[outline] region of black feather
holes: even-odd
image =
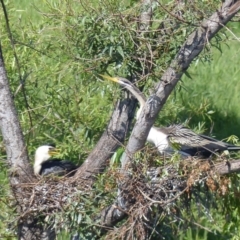
[[[67,174],[69,175],[67,176],[73,176],[75,173],[77,169],[77,166],[71,162],[66,160],[55,159],[51,159],[49,160],[44,162],[43,161],[41,170],[39,174],[45,176],[51,174],[53,174],[59,176],[63,176]]]
[[[54,143],[47,143],[43,145],[49,146],[55,148],[56,148],[56,144]]]

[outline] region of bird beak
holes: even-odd
[[[56,155],[60,153],[60,149],[54,148],[53,148],[49,150],[49,155],[52,156]]]
[[[99,74],[99,76],[103,77],[105,79],[113,81],[119,83],[119,81],[117,77],[112,77],[105,75]]]

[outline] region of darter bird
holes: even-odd
[[[172,125],[168,127],[163,127],[159,128],[154,126],[150,129],[147,139],[147,141],[155,145],[161,154],[168,154],[172,155],[174,151],[174,146],[178,146],[176,148],[181,156],[186,157],[190,156],[209,157],[213,154],[218,152],[222,152],[227,150],[232,151],[236,151],[240,150],[240,146],[229,144],[215,139],[204,135],[200,135],[185,127],[182,125],[178,124],[176,125]],[[135,96],[139,103],[140,107],[136,115],[137,120],[144,106],[146,99],[142,92],[128,80],[124,78],[120,77],[112,77],[99,74],[104,78],[115,82],[119,84],[131,92]]]
[[[44,145],[39,147],[38,147],[35,153],[34,172],[35,175],[40,175],[44,176],[52,174],[58,176],[65,176],[63,175],[72,176],[76,172],[77,166],[69,161],[65,160],[57,159],[52,159],[51,157],[59,153],[58,149],[55,148],[55,145]]]

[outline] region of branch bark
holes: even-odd
[[[88,180],[90,185],[92,184],[95,179],[95,176],[100,173],[105,169],[107,162],[119,146],[123,143],[130,126],[131,121],[133,120],[137,102],[131,95],[130,97],[118,102],[112,115],[109,123],[107,128],[103,134],[95,147],[88,157],[81,166],[78,170],[76,174],[74,179],[83,180]]]
[[[1,46],[0,49],[0,127],[3,137],[4,143],[6,148],[7,156],[7,161],[9,166],[11,170],[10,183],[13,185],[24,182],[25,181],[29,181],[29,178],[33,172],[31,167],[29,163],[27,151],[24,140],[17,114],[14,104],[12,96],[7,78],[7,75],[5,69]]]
[[[236,160],[235,160],[227,162],[224,161],[224,162],[216,164],[215,167],[216,171],[221,175],[224,175],[233,173],[240,172],[240,159]]]

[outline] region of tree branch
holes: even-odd
[[[31,166],[29,163],[28,155],[24,140],[13,99],[8,82],[3,59],[1,46],[0,49],[0,127],[6,149],[7,155],[7,159],[8,165],[10,169],[9,176],[12,191],[18,204],[18,211],[20,214],[23,206],[23,201],[22,196],[24,196],[24,189],[20,187],[21,183],[32,182],[33,171]],[[31,218],[31,221],[23,223],[21,222],[18,223],[19,231],[19,239],[30,240],[37,239],[41,239],[36,237],[38,233],[44,233],[41,226],[37,225],[35,220]],[[32,234],[34,234],[34,238]]]
[[[0,49],[0,127],[5,145],[7,153],[7,159],[9,167],[11,167],[11,172],[10,181],[12,185],[23,182],[28,181],[33,172],[31,167],[29,163],[27,151],[24,141],[23,136],[15,107],[7,78],[7,75],[5,70],[1,46]]]
[[[224,175],[233,173],[240,172],[240,159],[236,160],[228,161],[226,163],[226,161],[219,163],[214,166],[217,173],[221,174],[219,175]]]
[[[128,98],[118,102],[112,115],[109,123],[107,128],[103,134],[95,147],[88,157],[81,166],[78,171],[75,175],[75,179],[78,178],[79,180],[86,179],[92,182],[97,174],[102,172],[105,169],[107,162],[116,150],[124,141],[126,135],[129,129],[131,121],[133,120],[137,101],[131,96]]]

